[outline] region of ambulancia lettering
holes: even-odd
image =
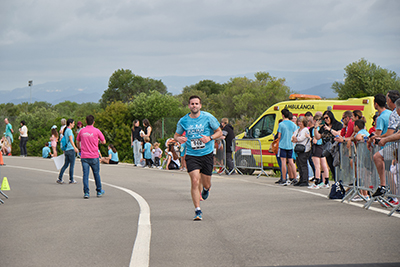
[[[287,109],[300,109],[313,110],[315,109],[313,104],[286,104],[284,108]]]

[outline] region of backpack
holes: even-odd
[[[345,190],[342,184],[342,181],[338,181],[332,185],[331,190],[329,195],[329,199],[343,199],[343,198],[345,195]]]
[[[65,151],[67,147],[68,143],[65,135],[64,134],[63,138],[62,138],[60,143],[62,151]]]

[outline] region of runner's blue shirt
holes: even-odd
[[[192,118],[187,114],[178,121],[176,133],[182,135],[186,131],[187,142],[186,143],[186,154],[193,156],[203,156],[214,152],[214,141],[212,140],[204,144],[198,139],[202,138],[202,135],[206,136],[210,136],[219,128],[220,124],[216,118],[211,114],[204,111],[200,111],[200,116],[197,118]]]
[[[293,144],[291,140],[292,136],[294,132],[297,128],[296,124],[289,120],[284,120],[280,123],[279,124],[278,129],[278,133],[281,133],[281,135],[279,143],[279,148],[287,150],[289,150],[293,149]]]

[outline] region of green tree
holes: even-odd
[[[116,147],[120,161],[127,161],[128,159],[132,159],[132,151],[130,148],[130,138],[131,134],[130,125],[132,120],[128,111],[127,104],[118,101],[112,103],[106,107],[106,109],[94,115],[95,117],[95,127],[99,128],[105,136],[107,143],[106,145],[99,145],[100,149],[103,156],[108,156],[107,152],[108,150],[107,148],[108,144],[112,144]]]
[[[167,89],[161,80],[155,80],[150,78],[146,78],[136,75],[130,70],[119,69],[113,73],[109,80],[108,87],[104,92],[100,101],[101,107],[105,108],[107,104],[116,101],[122,101],[124,104],[133,100],[135,96],[141,93],[148,93],[155,90],[163,94],[167,94]]]
[[[354,97],[359,97],[372,96],[381,93],[386,94],[390,90],[400,90],[400,81],[395,72],[382,68],[362,58],[358,61],[352,63],[345,67],[344,83],[338,82],[334,82],[331,87],[338,95],[339,99],[346,99]]]
[[[79,105],[75,102],[68,101],[64,101],[55,105],[54,108],[58,113],[61,116],[67,119],[69,118],[73,118],[75,112]]]
[[[150,94],[140,93],[129,105],[129,110],[133,118],[141,120],[146,118],[152,123],[165,117],[180,117],[188,111],[177,98],[173,96],[168,94],[164,95],[156,91],[151,91]]]

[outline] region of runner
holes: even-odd
[[[178,142],[182,144],[186,142],[186,162],[187,168],[191,181],[191,193],[192,199],[195,209],[195,216],[193,220],[202,220],[202,212],[200,208],[200,200],[199,183],[203,183],[203,188],[201,196],[205,201],[208,197],[211,184],[211,179],[213,164],[214,139],[220,138],[222,134],[218,120],[208,112],[200,111],[201,107],[201,98],[198,96],[191,96],[189,99],[189,104],[188,106],[191,112],[186,115],[179,120],[174,138]],[[186,137],[182,136],[186,130]]]

